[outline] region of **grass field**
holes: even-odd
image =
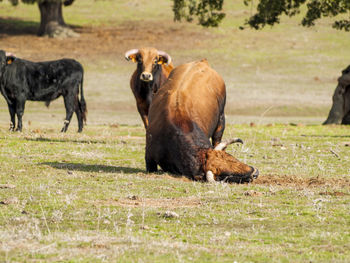
[[[244,146],[231,147],[228,151],[243,161],[260,169],[262,176],[252,184],[246,185],[209,184],[196,182],[166,174],[146,174],[144,169],[144,132],[142,127],[123,126],[117,127],[99,126],[89,127],[83,135],[73,133],[59,134],[53,129],[31,130],[22,134],[8,133],[3,126],[0,131],[1,160],[0,211],[0,260],[6,262],[116,262],[341,262],[347,262],[350,258],[350,210],[349,147],[344,146],[346,142],[350,143],[349,127],[292,126],[276,125],[271,127],[261,126],[237,125],[227,127],[226,136],[238,136],[245,139]]]
[[[88,108],[88,123],[82,134],[78,134],[75,116],[67,134],[58,133],[63,124],[64,108],[62,99],[53,102],[49,109],[39,102],[27,102],[24,118],[24,133],[8,133],[9,117],[4,99],[0,99],[0,262],[350,262],[350,126],[319,126],[326,118],[331,105],[331,97],[342,69],[350,63],[349,34],[331,29],[329,20],[322,20],[315,28],[306,29],[298,26],[300,18],[284,19],[280,25],[260,31],[238,30],[251,11],[239,1],[226,1],[227,17],[219,29],[204,29],[192,24],[179,24],[172,21],[171,2],[162,0],[151,1],[139,0],[104,1],[84,0],[64,9],[65,22],[74,26],[81,37],[55,40],[34,36],[39,20],[38,7],[21,4],[15,8],[5,1],[0,4],[0,48],[15,53],[21,57],[35,61],[72,57],[83,63],[85,70],[85,92]],[[228,124],[223,138],[241,137],[246,143],[229,147],[228,151],[242,161],[259,169],[260,177],[251,184],[237,185],[201,183],[164,173],[146,174],[144,160],[145,135],[128,82],[135,65],[125,61],[123,55],[126,50],[142,46],[154,46],[168,52],[176,65],[205,57],[223,77],[227,86],[227,101],[226,112]]]

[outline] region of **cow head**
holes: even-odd
[[[171,58],[166,52],[160,51],[154,48],[142,48],[140,49],[134,49],[130,50],[125,53],[125,57],[128,61],[137,62],[138,64],[138,69],[140,73],[140,77],[141,81],[148,82],[153,81],[155,72],[158,70],[161,64],[171,64]]]
[[[0,72],[2,72],[5,66],[12,63],[15,59],[16,58],[14,54],[6,52],[2,50],[0,50]]]
[[[206,178],[208,182],[221,181],[241,183],[245,182],[249,182],[258,177],[259,172],[258,170],[241,162],[229,154],[225,152],[227,146],[232,143],[243,143],[241,139],[234,139],[228,142],[223,142],[219,144],[213,149],[208,149],[206,153],[206,161],[205,168]]]

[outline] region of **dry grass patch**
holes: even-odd
[[[101,200],[94,202],[95,205],[110,206],[133,207],[141,207],[162,208],[166,208],[168,209],[177,208],[196,207],[201,205],[201,201],[199,198],[193,197],[169,198],[143,198],[136,196],[130,196],[132,197],[117,199],[119,200]]]
[[[350,188],[350,178],[334,178],[318,177],[320,176],[308,178],[300,176],[286,176],[271,174],[267,174],[269,175],[260,176],[257,180],[253,181],[252,185],[262,185],[291,187],[304,188],[311,188],[324,187],[322,186],[329,187],[333,187],[348,189]]]

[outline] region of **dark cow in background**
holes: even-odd
[[[131,78],[130,83],[131,88],[136,100],[137,108],[146,129],[148,125],[148,113],[150,105],[152,101],[153,93],[154,95],[167,79],[173,67],[170,56],[166,53],[153,48],[142,48],[140,49],[134,49],[130,50],[125,53],[125,58],[129,61],[137,62],[137,67]]]
[[[193,179],[201,179],[206,178],[207,182],[222,181],[242,183],[251,181],[259,175],[258,170],[242,163],[224,151],[228,144],[242,141],[238,138],[226,143],[220,142],[222,137],[225,125],[224,110],[226,98],[226,91],[223,79],[211,68],[206,60],[181,65],[172,71],[167,81],[154,97],[149,112],[149,125],[146,132],[146,153],[145,158],[147,172],[157,172],[157,164],[166,172],[185,175]],[[212,143],[208,140],[212,137]]]
[[[329,113],[327,120],[322,124],[350,124],[350,66],[342,71],[342,75],[338,79],[338,84],[335,90],[332,98],[333,102],[332,107]]]
[[[6,56],[5,52],[0,49],[0,84],[1,92],[7,101],[11,120],[10,130],[15,130],[15,115],[17,115],[18,123],[16,131],[22,131],[22,117],[24,113],[25,104],[26,100],[37,101],[45,101],[48,107],[50,102],[56,99],[62,95],[64,98],[64,102],[66,110],[66,117],[61,132],[66,132],[74,111],[78,119],[78,132],[81,132],[83,128],[83,121],[86,121],[86,114],[87,110],[83,92],[83,77],[84,73],[82,65],[78,62],[72,59],[63,59],[55,61],[41,62],[33,62],[21,59],[10,55]]]

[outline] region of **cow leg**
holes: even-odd
[[[14,131],[15,127],[15,120],[16,108],[16,104],[14,100],[12,103],[13,104],[8,104],[8,107],[11,121],[10,119],[10,129],[8,130],[13,131]]]
[[[78,124],[78,131],[79,133],[82,132],[83,127],[83,123],[82,114],[80,110],[81,109],[76,109],[75,112],[77,116]]]
[[[25,100],[21,99],[22,100],[17,100],[16,105],[16,113],[18,121],[18,123],[16,131],[20,131],[21,133],[22,129],[22,118],[24,113],[25,105]]]
[[[65,119],[63,129],[62,127],[61,132],[66,132],[70,123],[74,110],[76,106],[75,105],[75,96],[72,94],[68,93],[64,98],[64,102],[66,111],[66,117]]]
[[[215,132],[214,130],[214,134],[212,136],[212,144],[214,147],[221,142],[221,141],[225,127],[225,116],[223,112],[222,114],[220,114],[219,120]]]
[[[146,160],[146,168],[147,172],[151,173],[153,172],[157,172],[158,168],[157,170],[157,164],[147,153],[146,151],[145,162]]]
[[[76,101],[75,103],[76,107],[75,108],[75,112],[77,117],[78,123],[78,132],[82,132],[83,126],[83,113],[81,111],[80,103],[78,97],[76,97]]]
[[[145,129],[147,129],[148,125],[148,116],[146,115],[142,115],[141,117],[144,124]]]
[[[137,108],[142,120],[144,124],[144,126],[147,130],[148,124],[148,108],[150,106],[145,103],[147,102],[140,103],[138,102],[137,104]]]

